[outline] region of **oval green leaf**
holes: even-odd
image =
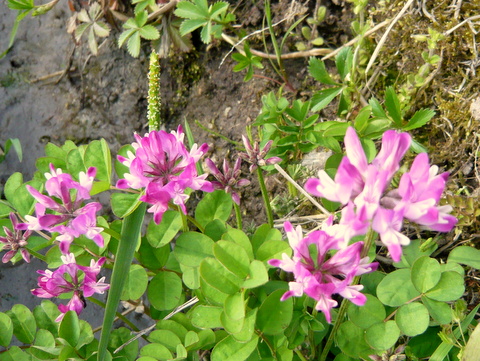
[[[427,330],[429,323],[429,313],[426,307],[422,304],[418,302],[412,302],[404,305],[399,308],[395,316],[395,320],[400,330],[406,335],[412,337],[421,334]]]
[[[415,261],[412,267],[411,272],[411,280],[415,287],[419,292],[423,293],[433,288],[439,281],[441,277],[441,271],[439,262],[436,260],[427,256],[422,256]]]
[[[152,305],[158,310],[170,310],[177,306],[180,300],[182,292],[182,282],[179,276],[171,272],[160,272],[151,280],[147,290],[148,298]]]
[[[395,321],[388,321],[384,323],[383,322],[375,324],[368,328],[366,331],[365,337],[368,344],[373,348],[377,350],[386,350],[394,346],[398,339],[400,335],[400,330],[397,325]]]
[[[459,299],[463,294],[465,290],[464,282],[464,278],[458,273],[454,271],[448,271],[442,273],[441,278],[437,285],[432,289],[428,291],[425,295],[429,298],[438,301],[445,301],[443,302],[453,301]]]
[[[269,295],[264,301],[260,307],[257,316],[257,328],[263,333],[267,335],[275,335],[282,334],[289,325],[293,314],[293,302],[292,297],[284,301],[279,300],[285,291],[283,290],[276,290]]]
[[[411,274],[410,269],[400,269],[388,274],[379,284],[377,288],[377,298],[385,305],[395,307],[401,306],[411,299],[420,295],[420,294],[416,289],[411,280]]]

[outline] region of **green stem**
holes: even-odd
[[[348,303],[347,299],[343,299],[337,315],[337,319],[336,319],[334,324],[321,355],[319,359],[319,361],[324,361],[326,360],[333,343],[336,333],[338,329],[341,324],[344,317],[347,309]]]
[[[237,227],[240,230],[244,229],[243,228],[243,226],[241,213],[239,205],[237,205],[234,201],[233,203],[236,217]]]
[[[339,327],[342,322],[346,312],[348,304],[348,299],[343,299],[337,315],[337,318],[331,331],[321,355],[318,361],[324,361],[326,360],[334,340]],[[362,250],[360,258],[363,258],[367,256],[370,248],[374,241],[376,234],[371,227],[367,233],[365,237],[365,241],[364,246]],[[352,282],[352,286],[358,284],[360,280],[360,276],[356,276]]]
[[[259,167],[257,167],[257,174],[262,195],[265,206],[265,209],[269,225],[272,229],[274,227],[272,210],[271,207],[266,187],[263,175],[263,170]]]
[[[26,248],[29,254],[41,260],[42,261],[47,262],[46,257],[43,255],[29,248]]]
[[[131,214],[124,219],[121,232],[121,237],[116,256],[111,279],[111,286],[109,292],[105,310],[101,336],[98,351],[98,361],[106,360],[107,348],[116,312],[127,275],[129,271],[140,234],[146,208],[146,204],[142,202]]]
[[[188,222],[189,220],[193,225],[199,229],[201,233],[204,233],[204,227],[201,226],[203,225],[200,225],[196,219],[192,217],[187,215]]]
[[[296,354],[300,359],[300,360],[304,361],[308,361],[307,360],[300,351],[300,350],[296,348],[295,350],[294,348],[294,351]]]
[[[225,136],[213,130],[209,129],[203,125],[197,120],[195,120],[195,124],[203,130],[226,141],[231,144],[236,146],[237,147],[242,147],[243,145],[243,143],[232,140]]]
[[[129,326],[133,331],[137,332],[140,330],[134,324],[123,315],[119,312],[116,312],[116,316]],[[104,308],[106,308],[106,304],[103,302],[95,298],[91,297],[87,297],[87,299],[91,302],[100,306]]]

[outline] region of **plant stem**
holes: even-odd
[[[304,361],[308,361],[306,359],[300,351],[301,350],[299,350],[296,348],[295,347],[294,351],[296,354],[300,359],[300,360]]]
[[[241,213],[239,205],[237,205],[234,201],[233,203],[234,209],[235,211],[237,226],[238,229],[241,230],[243,229],[243,226]]]
[[[197,222],[195,218],[192,217],[187,215],[186,218],[187,216],[188,221],[189,221],[203,233],[204,231],[204,227],[203,227]],[[188,232],[188,229],[187,230]]]
[[[266,187],[263,175],[263,170],[259,167],[257,167],[257,174],[262,194],[263,200],[265,205],[265,209],[269,225],[273,228],[274,227],[272,210],[271,207]]]
[[[335,337],[339,327],[342,322],[346,312],[348,304],[348,299],[343,299],[337,315],[337,318],[320,357],[318,361],[325,361],[332,346]],[[365,237],[365,241],[364,246],[361,253],[360,258],[363,258],[367,256],[370,248],[374,241],[376,234],[371,227],[369,229]],[[359,275],[353,279],[352,285],[358,284],[360,280]]]
[[[138,332],[140,330],[135,325],[122,314],[120,312],[116,312],[116,317],[120,319],[124,322],[134,331]],[[104,308],[106,308],[106,304],[103,302],[93,297],[88,297],[87,299],[91,302],[96,304]]]
[[[42,261],[47,262],[46,257],[43,255],[29,248],[26,248],[29,254],[41,260]]]
[[[342,320],[345,315],[347,309],[348,303],[347,299],[343,299],[337,315],[337,318],[334,324],[321,355],[319,359],[319,361],[324,361],[326,360],[333,343],[336,333],[337,332]]]

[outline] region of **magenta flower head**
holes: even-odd
[[[431,230],[448,232],[455,226],[457,219],[450,215],[451,207],[438,205],[448,177],[448,172],[437,175],[438,167],[429,165],[428,155],[424,152],[415,158],[410,171],[402,175],[398,189],[389,190],[391,180],[400,167],[400,162],[411,144],[411,137],[406,133],[399,133],[395,131],[388,131],[383,134],[381,150],[373,161],[369,164],[354,128],[349,127],[345,139],[346,156],[342,159],[334,180],[329,177],[324,170],[320,170],[317,178],[310,178],[305,185],[305,189],[314,195],[345,205],[339,225],[334,226],[336,236],[343,236],[346,243],[352,236],[365,234],[370,227],[379,233],[381,241],[386,245],[394,261],[401,261],[402,247],[411,243],[408,238],[400,233],[405,218]]]
[[[282,161],[282,159],[278,157],[271,157],[267,159],[264,159],[270,150],[273,142],[272,140],[268,141],[261,150],[258,142],[254,142],[253,147],[250,141],[246,136],[242,135],[242,139],[247,153],[239,153],[239,157],[251,164],[250,168],[250,172],[253,172],[258,168],[266,165],[270,165],[278,163]]]
[[[139,199],[152,205],[147,211],[154,214],[154,221],[158,224],[171,202],[177,205],[186,213],[185,202],[189,197],[185,192],[187,188],[209,192],[214,191],[211,183],[205,180],[208,174],[197,175],[196,164],[208,149],[208,144],[204,144],[199,148],[195,144],[189,152],[184,144],[184,133],[180,125],[176,132],[153,131],[142,137],[135,133],[136,142],[132,143],[135,153],[129,153],[127,158],[118,155],[118,160],[129,168],[129,173],[124,173],[124,179],[120,179],[117,183],[117,187],[122,189],[129,188],[140,189],[145,187],[145,194]]]
[[[293,258],[288,257],[284,252],[281,260],[275,258],[267,262],[271,265],[280,268],[287,272],[292,272],[295,280],[289,283],[289,290],[282,296],[281,301],[293,296],[299,297],[305,294],[317,301],[315,308],[325,314],[327,322],[331,322],[330,310],[339,303],[332,298],[334,294],[338,294],[357,305],[364,305],[367,297],[361,293],[363,286],[359,285],[352,285],[353,277],[373,271],[378,267],[378,263],[369,263],[368,257],[361,259],[360,256],[364,242],[358,242],[341,249],[341,240],[335,238],[326,230],[315,231],[303,237],[300,225],[296,229],[287,221],[284,226],[290,245],[293,250]]]
[[[3,229],[5,233],[5,237],[0,236],[0,242],[4,244],[1,250],[7,250],[7,251],[2,258],[2,262],[6,263],[12,259],[18,251],[20,251],[23,259],[28,263],[30,262],[30,255],[25,247],[26,247],[28,243],[27,240],[30,236],[32,232],[31,230],[24,231],[17,229],[18,224],[18,220],[15,214],[12,212],[9,216],[13,229],[11,230],[7,227],[4,226]]]
[[[81,235],[85,235],[96,243],[99,247],[103,247],[104,243],[103,237],[100,233],[104,229],[100,227],[96,227],[96,212],[101,209],[101,204],[97,202],[92,202],[85,204],[85,201],[90,199],[90,193],[96,173],[96,167],[90,167],[86,173],[82,172],[79,175],[79,182],[73,180],[70,174],[62,172],[60,168],[56,170],[52,164],[50,165],[51,173],[45,173],[46,181],[45,186],[48,196],[41,193],[33,187],[26,185],[27,189],[30,193],[38,202],[35,206],[36,213],[36,217],[30,216],[26,216],[27,223],[18,224],[17,229],[25,230],[26,229],[38,231],[43,230],[60,233],[56,240],[60,242],[60,248],[63,254],[68,254],[70,244],[73,240]]]
[[[104,256],[97,261],[92,260],[89,267],[79,265],[76,263],[74,255],[71,253],[61,257],[64,264],[54,271],[49,270],[41,271],[43,270],[36,271],[41,275],[38,279],[38,284],[39,288],[32,290],[32,294],[42,298],[46,298],[59,297],[61,294],[73,292],[71,300],[65,305],[57,306],[62,313],[56,320],[58,322],[62,320],[65,313],[71,310],[75,311],[79,315],[86,306],[85,297],[89,297],[96,293],[101,294],[110,287],[104,281],[104,276],[97,281],[96,279],[105,261]]]
[[[223,164],[223,174],[209,157],[205,161],[208,168],[209,168],[210,172],[218,181],[211,182],[215,189],[223,189],[226,193],[230,193],[234,202],[238,205],[240,204],[240,197],[237,192],[240,188],[248,186],[250,183],[249,179],[240,178],[241,170],[241,158],[237,158],[233,169],[225,158]]]

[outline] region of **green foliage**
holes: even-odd
[[[5,143],[4,148],[3,150],[0,146],[0,163],[2,163],[12,147],[16,152],[18,158],[20,162],[21,162],[23,158],[23,154],[21,144],[19,139],[17,138],[9,138]]]
[[[140,49],[141,39],[150,40],[157,40],[160,36],[159,31],[154,26],[147,24],[148,17],[148,13],[146,11],[142,11],[136,14],[135,18],[131,18],[127,20],[123,26],[124,30],[118,40],[118,44],[121,48],[126,41],[127,43],[127,49],[130,54],[134,57],[138,57],[140,53]]]
[[[229,4],[222,1],[217,2],[209,6],[206,0],[194,0],[193,2],[189,1],[181,1],[177,4],[177,8],[174,13],[179,17],[185,19],[180,26],[180,34],[183,36],[201,27],[202,27],[201,36],[202,41],[207,44],[211,42],[213,36],[220,39],[223,26],[235,20],[234,14],[227,14]]]
[[[248,42],[245,41],[243,50],[245,55],[238,53],[234,53],[232,56],[233,59],[238,62],[233,69],[234,72],[238,72],[247,69],[247,72],[244,78],[244,81],[247,82],[252,79],[254,71],[254,67],[261,69],[263,69],[263,66],[261,62],[262,58],[252,55]]]
[[[79,41],[83,34],[88,34],[88,41],[89,47],[93,55],[98,55],[98,45],[96,37],[106,37],[110,34],[110,29],[107,24],[99,20],[103,17],[103,13],[100,4],[95,2],[89,8],[88,13],[84,8],[79,12],[77,16],[78,20],[82,23],[77,27],[75,31],[75,35],[76,41]]]

